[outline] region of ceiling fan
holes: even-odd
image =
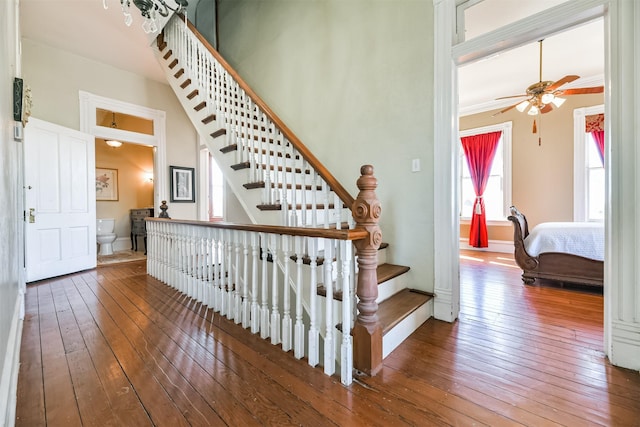
[[[553,107],[560,107],[566,100],[560,96],[601,93],[605,90],[603,86],[566,89],[560,89],[560,87],[576,80],[580,77],[576,75],[568,75],[555,82],[542,80],[542,44],[543,40],[539,40],[540,51],[539,68],[539,82],[533,84],[528,87],[525,94],[516,95],[497,98],[497,100],[504,99],[528,97],[527,99],[518,102],[498,112],[495,115],[503,113],[515,108],[519,111],[534,116],[547,113],[553,110]],[[535,121],[534,123],[534,133],[535,131]]]

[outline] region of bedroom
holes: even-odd
[[[560,88],[562,89],[599,86],[603,83],[604,57],[604,28],[601,19],[549,37],[543,41],[542,64],[540,68],[539,43],[533,43],[459,69],[460,83],[460,135],[474,134],[474,129],[502,125],[511,128],[511,145],[505,137],[507,149],[504,156],[512,159],[512,163],[505,162],[504,179],[511,173],[511,180],[503,182],[497,176],[497,185],[505,190],[503,206],[487,207],[489,250],[513,253],[513,225],[507,219],[509,205],[516,205],[527,217],[530,229],[541,222],[586,220],[587,194],[598,196],[604,189],[584,190],[584,173],[589,154],[593,158],[595,143],[584,133],[580,136],[573,128],[580,129],[578,122],[581,117],[602,111],[604,94],[585,94],[565,97],[565,102],[548,114],[532,116],[513,108],[500,114],[495,113],[518,103],[526,98],[508,98],[500,105],[494,98],[524,93],[524,88],[539,80],[539,71],[543,74],[541,80],[557,80],[566,75],[580,75],[579,79]],[[461,248],[469,248],[469,207],[464,211],[464,201],[460,228]],[[505,79],[516,81],[511,88],[502,88]],[[573,146],[584,147],[586,151],[576,150]],[[501,162],[496,155],[497,168]],[[515,69],[514,63],[524,67]]]

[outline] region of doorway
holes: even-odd
[[[434,141],[444,141],[434,146],[434,173],[442,182],[434,190],[434,215],[436,224],[435,247],[448,249],[435,251],[435,293],[439,296],[434,303],[434,316],[439,319],[453,321],[458,317],[460,298],[459,263],[459,209],[457,197],[458,155],[457,144],[458,126],[457,98],[458,90],[456,67],[496,54],[501,51],[529,43],[603,16],[610,31],[609,17],[605,10],[606,1],[585,3],[577,2],[565,3],[466,42],[455,44],[452,34],[456,33],[456,0],[445,0],[434,3],[435,13],[435,64],[434,77],[436,82],[435,89]],[[605,349],[608,353],[610,325],[605,308]],[[605,48],[605,75],[610,75],[611,51]],[[611,235],[606,240],[607,259],[610,259]],[[605,282],[610,283],[610,270],[605,267]],[[605,105],[610,105],[610,94],[606,94]],[[611,291],[605,292],[605,307]],[[608,141],[614,138],[609,134]]]
[[[115,252],[118,256],[106,255],[102,261],[107,262],[117,262],[120,255],[128,259],[144,253],[143,236],[138,236],[131,228],[130,214],[144,217],[150,215],[156,216],[160,213],[158,208],[162,200],[167,200],[167,183],[165,144],[165,112],[102,97],[85,92],[80,92],[81,130],[96,137],[96,167],[111,180],[112,186],[106,189],[104,197],[98,197],[96,210],[97,218],[114,219],[114,233],[116,237],[109,252]]]

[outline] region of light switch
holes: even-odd
[[[421,168],[420,163],[420,159],[418,158],[414,159],[412,159],[412,163],[411,170],[413,172],[419,172]]]

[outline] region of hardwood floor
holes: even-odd
[[[524,285],[510,255],[464,252],[461,261],[461,312],[459,321],[452,324],[430,319],[386,359],[381,373],[374,378],[360,377],[349,387],[283,352],[147,276],[144,264],[136,262],[111,266],[28,285],[18,390],[17,426],[61,426],[298,425],[316,426],[335,425],[473,425],[506,426],[586,425],[640,426],[640,374],[611,366],[603,355],[603,295],[589,290]]]

